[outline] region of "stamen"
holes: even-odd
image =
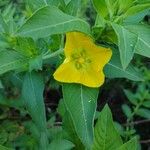
[[[85,68],[89,62],[90,64],[91,62],[92,61],[88,58],[87,57],[85,49],[81,49],[81,51],[80,49],[78,53],[76,52],[71,55],[72,58],[75,63],[75,67],[78,69]]]
[[[78,59],[78,61],[81,65],[82,64],[85,62],[85,59],[81,57]]]
[[[77,69],[81,69],[82,67],[83,66],[79,63],[77,62],[76,61],[75,66]]]

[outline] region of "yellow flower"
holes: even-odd
[[[54,77],[57,81],[69,83],[79,83],[89,87],[97,87],[101,86],[104,82],[104,78],[103,68],[106,63],[110,60],[112,53],[110,49],[102,47],[95,45],[92,39],[86,35],[82,33],[78,32],[70,32],[66,34],[66,39],[65,50],[64,48],[66,58],[64,61],[58,68],[54,74]]]

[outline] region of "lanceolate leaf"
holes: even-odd
[[[27,65],[27,63],[28,59],[24,57],[21,57],[23,56],[14,51],[8,51],[4,50],[6,51],[0,51],[0,74],[2,74],[11,70],[13,70],[18,69]]]
[[[97,123],[95,127],[95,131],[94,133],[95,135],[93,149],[91,150],[115,150],[120,146],[122,145],[122,141],[120,136],[118,132],[116,130],[114,126],[111,112],[108,106],[107,104],[101,112]]]
[[[74,126],[76,132],[80,139],[87,149],[90,149],[91,145],[93,142],[93,130],[94,116],[96,109],[96,102],[98,94],[98,89],[85,87],[79,84],[63,84],[63,89],[64,103],[68,113],[69,113],[70,116]]]
[[[53,140],[50,144],[48,148],[50,150],[68,150],[73,149],[74,145],[73,143],[67,140],[63,139],[64,140]]]
[[[70,1],[70,3],[69,1],[66,7],[65,12],[66,12],[71,15],[73,16],[77,16],[75,15],[79,12],[77,11],[80,10],[81,4],[81,0],[75,0],[77,1],[71,0]]]
[[[115,0],[93,0],[93,3],[96,10],[100,16],[106,19],[108,19],[112,17],[115,11],[115,7],[114,9],[115,5]]]
[[[104,69],[105,75],[110,78],[125,78],[135,81],[143,81],[143,78],[140,72],[138,71],[140,70],[135,69],[131,64],[124,70],[122,67],[120,60],[117,58],[119,58],[119,54],[115,52],[113,52],[113,57],[112,57],[110,62],[108,63]]]
[[[36,123],[39,129],[44,130],[45,130],[46,126],[46,122],[45,109],[43,97],[44,84],[43,80],[41,76],[35,73],[27,73],[24,79],[23,84],[22,92],[22,96],[24,100],[25,105],[35,123]]]
[[[68,114],[67,110],[63,117],[63,128],[67,133],[69,137],[67,138],[75,144],[75,149],[78,150],[84,149],[84,146],[82,142],[78,136],[76,130],[75,129],[75,125],[74,127],[73,121],[69,113]]]
[[[75,130],[74,123],[73,125],[73,120],[72,120],[70,115],[66,110],[64,103],[64,102],[62,99],[59,103],[58,109],[58,113],[60,114],[63,119],[63,123],[62,124],[63,128],[67,134],[68,136],[68,138],[67,139],[75,144],[75,149],[78,150],[84,149],[84,146],[78,136]]]
[[[1,145],[0,146],[0,150],[13,150],[15,149],[5,147]]]
[[[37,9],[42,7],[46,5],[47,5],[47,0],[27,0],[27,3],[32,11],[38,10]]]
[[[137,138],[132,138],[131,140],[124,144],[120,147],[116,150],[137,150]]]
[[[8,32],[8,26],[4,20],[1,14],[0,15],[0,32],[2,30],[4,32]]]
[[[125,11],[130,7],[132,6],[133,2],[133,0],[118,0],[119,8],[119,13],[121,13]]]
[[[136,51],[135,51],[136,53],[150,58],[150,27],[147,25],[129,25],[125,27],[132,32],[133,32],[138,35],[136,36],[138,37],[137,39],[136,48],[135,46]]]
[[[138,23],[143,19],[146,14],[148,14],[148,12],[150,9],[150,3],[146,3],[148,4],[138,4],[133,6],[127,10],[125,14],[123,14],[122,19],[124,23],[130,23],[134,24]]]
[[[108,15],[107,4],[106,6],[105,0],[93,0],[93,3],[96,10],[101,17],[106,18]]]
[[[145,118],[150,119],[150,110],[149,109],[142,108],[138,109],[139,110],[135,113],[138,115]]]
[[[53,6],[47,6],[35,12],[32,17],[28,19],[26,23],[19,29],[17,34],[21,35],[22,36],[28,36],[33,38],[37,38],[46,37],[52,34],[59,34],[71,31],[79,31],[84,32],[89,34],[90,31],[89,26],[87,23],[80,19],[76,17],[71,16],[64,13],[57,8]]]
[[[43,97],[44,85],[43,78],[38,74],[33,72],[31,73],[27,73],[25,77],[24,78],[22,91],[22,95],[24,102],[24,103],[32,118],[35,123],[36,124],[39,131],[40,137],[39,136],[40,149],[46,150],[47,148],[48,143],[47,134],[46,122],[45,107]]]
[[[127,67],[132,59],[135,51],[135,46],[137,41],[137,37],[136,34],[133,33],[129,31],[123,26],[116,24],[112,23],[112,26],[116,33],[118,38],[118,45],[120,53],[121,65],[122,63],[123,69],[127,68]]]

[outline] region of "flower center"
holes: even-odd
[[[85,50],[83,49],[80,50],[79,49],[77,53],[77,50],[76,52],[71,55],[73,56],[71,56],[73,61],[74,61],[76,69],[79,69],[77,70],[87,67],[88,64],[92,62],[91,61],[88,57]]]
[[[85,61],[85,59],[81,57],[78,59],[78,63],[83,64]]]

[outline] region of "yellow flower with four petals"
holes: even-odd
[[[95,45],[92,39],[86,35],[82,33],[78,32],[68,32],[66,35],[66,42],[64,50],[65,54],[66,57],[64,61],[58,68],[54,74],[54,77],[57,81],[69,83],[77,83],[82,84],[89,87],[97,87],[101,86],[104,82],[105,77],[103,71],[103,67],[107,64],[111,57],[112,53],[112,51],[108,48],[106,48]]]

